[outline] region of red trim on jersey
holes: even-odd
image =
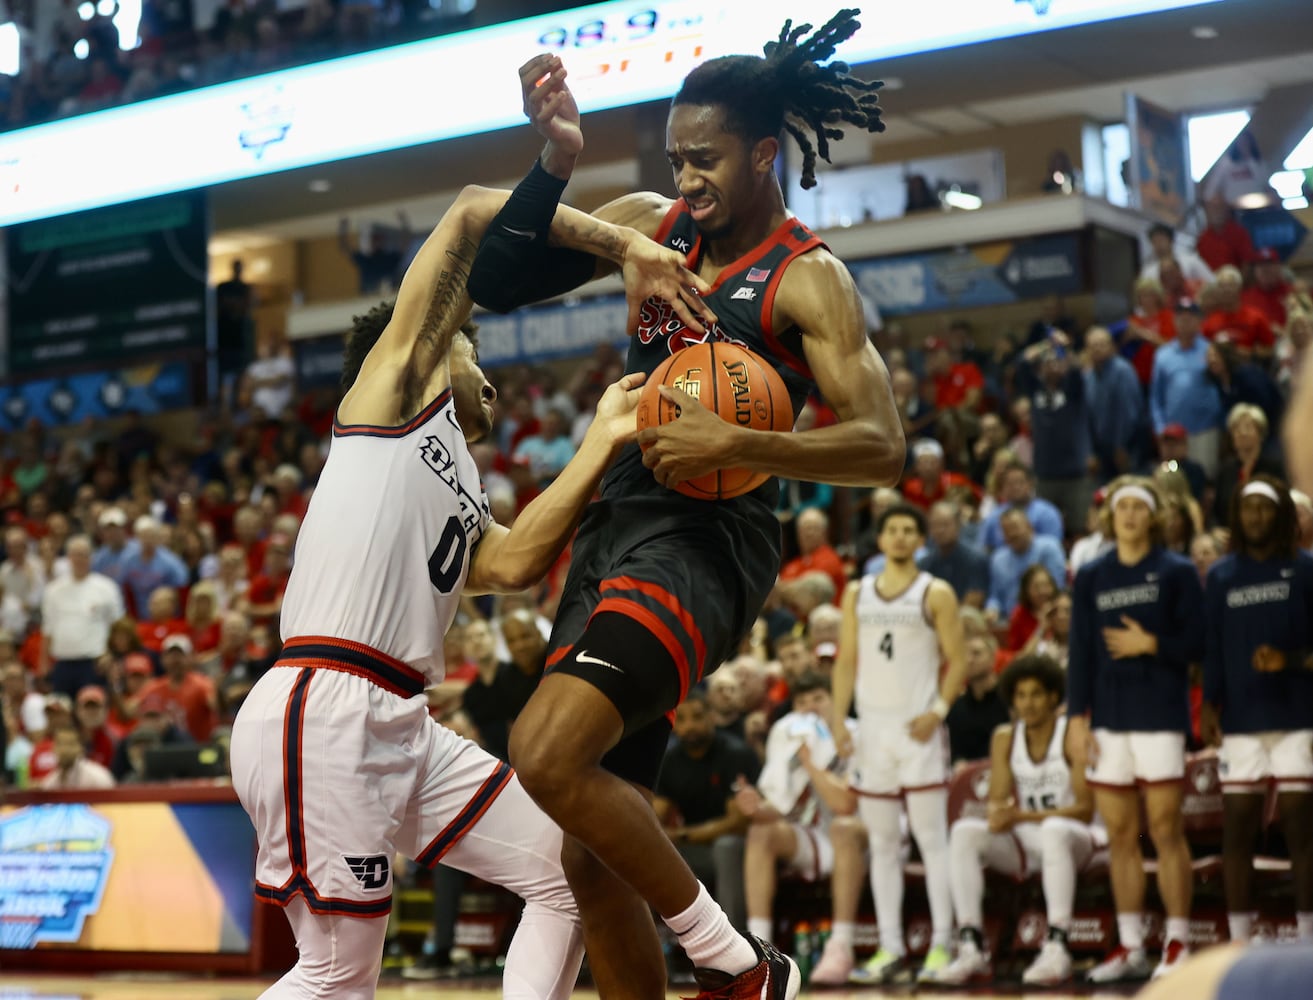
[[[296,841],[295,818],[301,807],[301,801],[292,802],[291,791],[293,783],[292,760],[286,752],[287,743],[294,723],[292,709],[295,698],[295,682],[293,689],[288,695],[284,718],[283,739],[283,772],[285,823],[289,860],[292,867],[292,876],[288,884],[294,881],[301,870],[296,861],[295,851],[293,846]],[[300,764],[298,759],[296,766]]]
[[[675,223],[682,215],[687,213],[687,205],[684,199],[680,198],[673,201],[663,218],[653,238],[656,243],[663,243],[673,228]],[[695,237],[694,246],[687,255],[691,258],[693,251],[700,245],[701,239],[700,235]]]
[[[425,407],[413,418],[404,424],[392,426],[361,424],[344,425],[339,422],[335,413],[332,432],[335,437],[351,436],[355,435],[394,438],[404,436],[428,420],[452,398],[452,388],[448,386],[429,404]]]
[[[1181,777],[1162,779],[1151,781],[1136,778],[1136,786],[1142,788],[1146,788],[1162,786],[1183,784],[1185,780],[1184,773]]]
[[[423,691],[427,684],[425,676],[406,663],[364,644],[339,638],[318,636],[297,636],[287,641],[275,666],[303,667],[335,670],[361,677],[399,697],[412,697]]]
[[[853,788],[854,793],[861,797],[884,800],[901,801],[902,797],[901,792],[895,793],[879,793],[862,790],[857,788]]]
[[[1122,792],[1132,792],[1136,790],[1136,783],[1124,784],[1118,784],[1106,782],[1101,782],[1092,780],[1087,777],[1086,784],[1091,788]]]
[[[706,646],[698,625],[693,617],[673,594],[658,585],[628,576],[619,576],[602,581],[599,588],[600,593],[612,589],[635,590],[655,600],[676,616],[692,640],[697,661],[697,678],[701,680],[701,673],[706,660]]]
[[[804,358],[797,357],[782,345],[775,333],[773,325],[773,304],[783,275],[790,263],[800,255],[825,244],[813,233],[806,241],[799,241],[792,236],[791,228],[802,225],[795,217],[788,220],[790,230],[778,241],[790,246],[790,253],[775,268],[763,293],[759,325],[763,338],[773,351],[787,366],[808,379],[814,381],[814,377]]]
[[[630,618],[648,630],[658,639],[671,657],[679,676],[680,689],[678,703],[682,703],[686,698],[690,684],[691,670],[683,647],[669,627],[651,610],[631,599],[615,597],[608,597],[601,600],[592,615],[610,612],[618,613]]]
[[[562,647],[552,652],[547,658],[545,664],[545,670],[549,670],[570,654],[573,648],[573,644]]]

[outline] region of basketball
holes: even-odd
[[[680,408],[659,394],[661,384],[687,392],[727,422],[758,430],[789,431],[793,424],[792,406],[784,381],[771,365],[748,349],[724,342],[707,342],[684,348],[662,363],[647,379],[637,409],[638,430],[676,420]],[[672,489],[695,499],[718,500],[733,498],[753,490],[770,478],[768,474],[730,467],[676,484]]]

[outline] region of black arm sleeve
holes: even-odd
[[[480,244],[467,281],[467,289],[474,303],[495,312],[506,313],[520,306],[567,292],[589,281],[596,272],[596,258],[584,252],[548,246],[548,232],[566,182],[549,175],[536,160],[534,167],[516,187],[507,202],[490,223]]]

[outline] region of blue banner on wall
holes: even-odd
[[[1083,280],[1080,233],[1065,234],[1000,242],[850,263],[850,269],[862,295],[872,301],[883,315],[901,315],[950,309],[1000,305],[1056,294],[1070,294],[1082,290]]]
[[[113,417],[131,411],[149,414],[186,408],[194,404],[191,365],[183,361],[159,365],[150,365],[85,373],[0,386],[0,411],[6,426],[17,429],[33,418],[47,426],[74,424],[88,417]]]

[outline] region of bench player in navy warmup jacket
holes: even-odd
[[[1158,887],[1168,914],[1166,942],[1155,976],[1168,972],[1188,953],[1188,922],[1192,893],[1192,868],[1180,812],[1183,792],[1185,737],[1189,727],[1188,670],[1199,659],[1201,584],[1190,561],[1163,548],[1162,505],[1157,489],[1146,479],[1124,476],[1110,485],[1107,510],[1116,547],[1079,570],[1074,584],[1069,667],[1069,737],[1074,758],[1087,762],[1087,777],[1109,833],[1111,880],[1118,917],[1119,947],[1089,973],[1090,981],[1103,983],[1144,977],[1151,971],[1143,949],[1142,911],[1146,880],[1139,843],[1139,806],[1142,791],[1149,830],[1159,861]]]
[[[1230,513],[1231,553],[1210,569],[1205,590],[1207,633],[1204,655],[1204,703],[1200,724],[1205,742],[1219,746],[1225,809],[1223,854],[1231,940],[1248,941],[1251,931],[1250,894],[1253,849],[1270,784],[1275,785],[1283,830],[1292,862],[1299,937],[1313,943],[1313,671],[1308,668],[1313,649],[1313,557],[1298,550],[1297,514],[1286,484],[1268,476],[1256,476],[1233,496]]]
[[[797,967],[764,942],[739,935],[672,846],[648,804],[670,728],[667,718],[690,687],[733,655],[776,580],[780,560],[775,479],[744,496],[708,504],[666,488],[718,468],[741,467],[790,479],[865,486],[892,484],[902,472],[905,444],[886,369],[867,336],[860,295],[846,267],[788,211],[774,166],[786,131],[803,149],[802,185],[814,184],[814,165],[842,126],[882,130],[874,84],[855,78],[832,55],[859,25],[846,9],[817,30],[789,22],[761,56],[731,56],[710,60],[689,73],[672,101],[665,151],[681,198],[675,201],[650,193],[626,196],[600,209],[589,227],[549,244],[546,228],[583,145],[579,114],[558,57],[541,55],[521,69],[525,109],[549,145],[486,233],[468,280],[474,301],[503,311],[543,296],[533,285],[564,271],[581,284],[607,268],[629,270],[625,249],[632,240],[655,241],[686,256],[689,283],[669,300],[631,301],[628,372],[651,371],[683,346],[712,339],[747,345],[782,374],[796,416],[809,392],[817,388],[840,418],[834,425],[795,433],[751,432],[718,419],[689,397],[661,390],[683,406],[679,419],[644,431],[645,454],[632,447],[621,458],[580,526],[551,641],[547,672],[511,734],[510,756],[529,794],[566,830],[565,867],[579,904],[592,972],[604,997],[664,997],[664,969],[651,911],[662,916],[694,963],[701,991],[727,998],[791,1000],[798,988]]]

